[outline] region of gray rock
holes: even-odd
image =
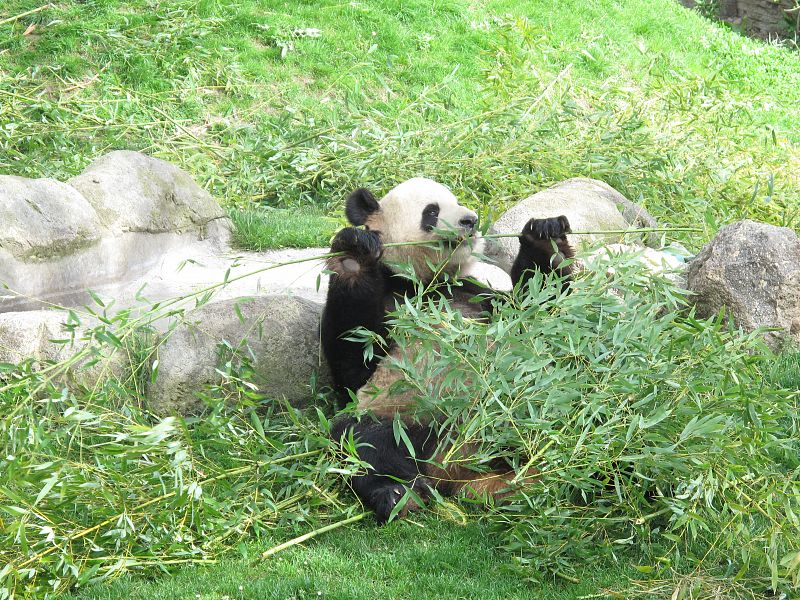
[[[716,314],[724,306],[736,325],[750,331],[758,327],[778,327],[784,331],[767,333],[766,341],[774,349],[779,348],[788,334],[800,342],[800,240],[791,229],[745,220],[722,228],[716,236],[689,265],[687,272],[687,286],[695,294],[693,301],[701,318]]]
[[[69,185],[46,179],[36,180],[0,175],[0,216],[3,226],[0,236],[0,287],[0,312],[39,309],[49,304],[75,306],[91,301],[85,290],[107,286],[124,290],[124,282],[134,280],[162,264],[167,253],[174,251],[190,258],[221,254],[229,249],[230,223],[221,207],[183,171],[162,161],[134,152],[112,152],[89,166],[84,173],[72,179]]]
[[[518,234],[530,218],[543,218],[566,215],[574,231],[624,230],[631,228],[654,227],[658,224],[647,211],[629,200],[613,188],[600,181],[584,178],[573,178],[541,191],[521,201],[504,213],[488,231],[492,234]],[[510,270],[519,248],[519,241],[513,238],[487,240],[486,255],[506,271]],[[608,235],[594,234],[571,237],[571,242],[579,250],[586,250],[603,243],[636,242],[638,238],[648,245],[657,246],[657,236],[648,236],[643,239],[639,236],[616,234]]]
[[[28,311],[16,313],[0,313],[0,362],[4,362],[16,364],[28,359],[37,361],[58,360],[63,351],[63,346],[56,345],[50,341],[67,337],[62,327],[65,317],[63,313],[52,311]]]
[[[197,395],[209,387],[220,383],[223,379],[216,368],[230,358],[230,352],[220,352],[220,345],[223,341],[240,352],[250,363],[254,370],[252,383],[258,386],[259,393],[271,398],[283,397],[296,406],[307,404],[312,398],[311,382],[315,377],[318,385],[328,385],[330,381],[327,368],[322,361],[319,342],[319,323],[323,306],[310,300],[284,296],[264,296],[250,299],[231,299],[205,305],[188,314],[184,323],[179,325],[159,350],[157,376],[147,392],[151,409],[161,415],[196,413],[203,406]]]
[[[267,396],[282,396],[297,404],[311,398],[310,382],[316,374],[322,386],[328,381],[326,368],[320,367],[318,332],[322,304],[291,297],[290,293],[322,298],[328,278],[320,278],[323,261],[316,260],[278,267],[281,263],[327,253],[327,249],[229,255],[230,221],[214,199],[176,166],[133,152],[114,152],[98,160],[68,183],[0,176],[0,215],[4,225],[0,238],[0,296],[0,362],[18,363],[30,359],[36,368],[81,354],[80,360],[66,363],[57,381],[94,387],[110,376],[127,381],[135,371],[129,357],[138,355],[133,347],[121,351],[92,339],[91,330],[99,321],[81,323],[71,343],[62,343],[71,336],[62,324],[67,318],[66,312],[36,310],[49,303],[75,307],[101,297],[110,314],[129,307],[134,315],[143,315],[149,303],[178,298],[175,309],[193,302],[194,294],[212,288],[215,302],[194,310],[160,348],[158,378],[149,388],[154,407],[161,412],[190,412],[198,407],[197,392],[222,380],[216,369],[219,343],[224,341],[235,347],[245,340],[243,353],[251,351],[256,383]],[[157,332],[169,329],[163,319],[152,324]],[[238,298],[274,294],[248,301]]]
[[[89,329],[99,322],[88,317],[74,328],[74,334],[64,325],[70,316],[65,311],[38,310],[33,311],[0,313],[0,362],[18,364],[28,360],[33,361],[33,369],[40,369],[52,363],[58,363],[74,357],[83,352],[83,356],[67,365],[59,372],[52,373],[55,383],[69,386],[80,386],[93,388],[105,379],[114,378],[124,382],[131,376],[134,366],[130,359],[135,355],[127,349],[99,343],[91,337]]]
[[[95,209],[104,227],[116,234],[127,232],[164,233],[195,233],[199,239],[205,239],[209,225],[217,220],[223,227],[227,220],[226,214],[219,204],[186,173],[172,164],[137,152],[125,151],[114,151],[96,160],[79,175],[67,182],[81,193]]]
[[[100,238],[98,218],[92,206],[76,191],[66,184],[50,179],[28,179],[20,177],[0,175],[0,252],[6,258],[25,263],[36,263],[64,256],[96,244]]]

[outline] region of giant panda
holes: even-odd
[[[350,485],[366,506],[373,510],[379,523],[387,520],[408,489],[413,492],[397,512],[399,517],[418,506],[412,498],[428,499],[434,490],[443,495],[455,495],[462,491],[477,496],[488,495],[497,498],[507,492],[513,473],[507,465],[497,465],[493,471],[480,473],[455,464],[442,465],[435,455],[440,446],[434,425],[418,421],[413,413],[414,403],[410,393],[393,394],[389,389],[400,374],[381,362],[395,351],[387,325],[387,316],[405,296],[416,294],[418,289],[412,280],[396,271],[399,264],[412,264],[417,280],[427,284],[437,277],[454,281],[469,273],[482,242],[476,228],[478,220],[476,213],[462,205],[446,186],[425,178],[413,178],[397,185],[379,201],[368,189],[359,188],[347,197],[345,214],[352,226],[340,230],[333,239],[327,267],[331,274],[321,326],[321,343],[341,405],[354,393],[360,414],[343,414],[333,424],[330,435],[336,441],[355,440],[359,459],[372,467],[351,477]],[[520,248],[510,274],[513,284],[525,283],[536,270],[546,273],[556,271],[568,283],[573,250],[568,241],[569,223],[565,216],[529,220],[520,234]],[[451,307],[481,318],[491,318],[493,289],[470,279],[461,279],[458,283],[432,293],[448,293]],[[356,328],[364,328],[390,341],[388,348],[376,349],[372,358],[365,359],[364,344],[347,337]],[[396,443],[394,422],[399,415],[415,453],[410,452],[406,442]],[[440,244],[392,246],[386,244],[441,240]]]

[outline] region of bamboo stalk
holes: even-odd
[[[702,232],[703,230],[699,228],[687,227],[677,227],[675,228],[648,228],[630,229],[587,231],[571,231],[566,235],[610,235],[633,234],[663,232]],[[397,247],[435,244],[442,240],[422,240],[420,241],[403,242],[385,243],[382,247]],[[483,239],[519,238],[520,234],[513,233],[511,234],[487,234],[480,237]],[[328,254],[326,257],[333,256]]]
[[[182,302],[201,297],[229,284],[271,270],[312,261],[320,261],[340,256],[345,256],[343,252],[327,253],[273,264],[228,278],[223,281],[170,300],[155,303],[156,307],[149,310],[142,316],[132,320],[127,326],[130,331],[145,322],[152,322],[166,315]],[[569,235],[590,235],[594,234],[635,233],[685,231],[699,232],[703,230],[695,227],[650,227],[641,229],[614,229],[599,231],[574,231]],[[405,246],[415,246],[435,244],[436,240],[412,242],[395,242],[384,244],[384,248],[389,248]],[[512,233],[501,233],[484,235],[483,239],[518,238],[520,234]],[[38,371],[39,375],[46,374],[51,371],[57,373],[62,369],[62,364],[58,363]],[[90,348],[86,347],[73,356],[72,363],[76,362],[90,353]],[[14,386],[17,382],[0,385],[0,393]],[[65,307],[54,304],[49,304],[50,308],[64,309]]]
[[[18,20],[31,15],[52,7],[52,4],[49,3],[39,7],[8,18],[0,20],[0,26],[17,21]]]
[[[263,552],[261,558],[267,558],[281,551],[293,546],[304,542],[321,534],[358,521],[364,518],[368,513],[364,512],[344,520],[328,525],[287,541]]]
[[[134,319],[127,324],[126,328],[130,331],[144,323],[150,323],[169,314],[177,306],[193,298],[200,298],[232,283],[264,272],[286,266],[315,261],[322,261],[330,258],[344,256],[344,253],[326,253],[321,255],[317,255],[269,265],[232,277],[228,277],[223,281],[170,300],[154,303],[154,307],[149,310],[143,315]],[[687,232],[702,232],[700,228],[680,227],[674,228],[649,228],[622,230],[584,231],[571,232],[571,235],[618,234],[683,231]],[[397,247],[436,244],[437,240],[388,243],[383,247]],[[63,370],[64,363],[57,363],[48,366],[38,371],[38,375],[53,373],[57,374]],[[90,353],[91,347],[87,346],[73,356],[70,360],[70,364],[74,364]],[[486,239],[512,238],[520,236],[516,234],[490,234],[482,237]],[[0,392],[7,390],[19,382],[14,382],[0,385]],[[52,308],[65,309],[57,305],[51,305]]]
[[[608,230],[586,231],[570,231],[567,235],[594,235],[617,234],[642,233],[671,232],[702,232],[704,229],[693,227],[665,227],[661,228],[658,227],[654,228],[644,228],[628,229]],[[485,239],[511,237],[519,237],[519,234],[488,234],[481,237]]]
[[[570,576],[560,571],[554,571],[554,575],[574,584],[580,584],[581,580],[575,577]]]

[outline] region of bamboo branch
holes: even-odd
[[[186,487],[172,491],[151,499],[131,509],[115,515],[91,527],[87,528],[65,537],[63,543],[76,541],[83,538],[107,525],[116,521],[127,513],[138,512],[156,503],[170,498],[183,491]],[[213,477],[202,480],[197,483],[202,486],[228,477],[238,475],[264,465],[274,465],[320,453],[320,449],[297,454],[285,456],[272,461],[261,461],[242,467],[231,469]],[[15,566],[16,569],[21,569],[60,549],[62,547],[57,544],[36,554]],[[317,532],[311,532],[311,534],[322,533],[319,529]],[[362,513],[361,518],[367,513]]]
[[[42,11],[53,6],[49,3],[39,7],[5,19],[0,20],[0,26],[11,23],[28,16]]]
[[[227,277],[222,281],[169,300],[156,302],[144,316],[134,319],[130,324],[134,326],[147,322],[151,322],[168,314],[170,309],[178,304],[214,291],[237,281],[268,271],[286,266],[316,261],[323,261],[330,258],[344,256],[344,252],[328,253],[273,264],[238,275],[231,277]],[[570,235],[617,234],[684,231],[689,232],[702,232],[700,228],[678,227],[676,228],[651,228],[620,230],[584,231],[571,232]],[[383,247],[398,247],[437,244],[447,240],[425,240],[421,241],[384,243]],[[485,239],[518,238],[520,234],[489,234],[481,237]],[[49,304],[50,308],[66,310],[66,307],[55,304]],[[53,369],[58,365],[53,365],[38,372],[40,374]],[[14,384],[8,384],[0,387],[0,392],[4,391]],[[75,357],[80,358],[89,350],[85,349]],[[20,296],[25,296],[10,289],[7,292]],[[153,314],[157,309],[158,313]]]
[[[131,320],[125,328],[130,331],[143,324],[150,323],[169,315],[181,304],[190,300],[200,298],[232,283],[267,271],[301,263],[317,261],[324,261],[330,258],[344,256],[345,252],[327,253],[273,264],[231,277],[227,277],[221,282],[212,284],[179,297],[154,303],[143,315]],[[620,230],[588,231],[571,232],[571,235],[614,234],[642,233],[659,231],[664,232],[680,231],[701,232],[700,228],[678,227],[676,228],[651,228]],[[423,241],[386,243],[382,247],[396,247],[438,244],[445,240],[427,240]],[[65,363],[56,363],[47,366],[37,372],[38,376],[56,374],[63,371]],[[87,356],[91,351],[91,346],[86,346],[70,358],[69,364],[74,364]],[[486,239],[511,238],[519,238],[519,234],[490,234],[482,237]],[[18,381],[0,385],[0,392],[6,391],[18,383]],[[51,304],[50,307],[66,310],[65,307]],[[13,289],[8,292],[15,293]]]
[[[648,228],[630,229],[587,231],[571,231],[566,235],[612,235],[633,234],[663,232],[702,232],[703,230],[699,228],[685,227],[677,227],[675,228]],[[382,247],[397,247],[423,245],[433,245],[447,240],[440,240],[425,240],[405,242],[384,243]],[[480,237],[483,239],[519,238],[520,234],[512,233],[514,234],[487,234]],[[460,241],[457,237],[452,241]],[[327,255],[326,258],[329,257],[334,255]]]
[[[321,534],[358,521],[364,518],[368,513],[364,512],[349,518],[326,526],[312,531],[300,536],[287,541],[272,548],[262,553],[262,558],[267,558],[283,550],[311,539]]]

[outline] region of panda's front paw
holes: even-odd
[[[524,227],[520,235],[520,239],[523,244],[534,244],[543,240],[562,239],[566,239],[566,234],[571,233],[571,229],[567,217],[562,215],[554,218],[539,219],[533,218],[528,221]]]
[[[350,255],[354,258],[371,259],[375,261],[379,260],[382,254],[383,248],[379,234],[373,231],[355,228],[356,227],[347,227],[338,232],[331,245],[331,253],[342,253]]]
[[[353,227],[347,227],[338,232],[331,245],[332,256],[327,260],[327,267],[333,272],[350,280],[359,277],[364,269],[371,270],[377,265],[382,255],[383,247],[378,233]]]

